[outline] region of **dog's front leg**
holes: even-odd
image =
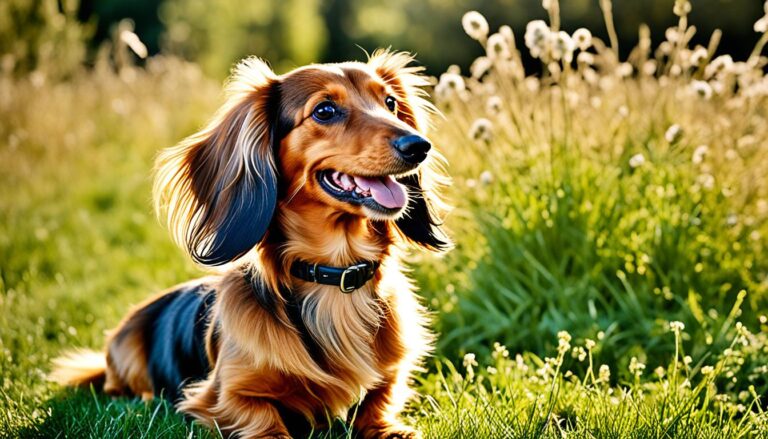
[[[393,380],[385,383],[381,386],[368,392],[360,405],[353,425],[365,439],[412,439],[421,438],[420,432],[400,422],[397,417],[411,391],[406,384]]]

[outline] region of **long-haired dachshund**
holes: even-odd
[[[408,54],[379,50],[365,62],[305,66],[278,77],[260,59],[245,59],[235,68],[227,89],[227,101],[205,128],[160,155],[155,186],[156,205],[167,217],[175,238],[197,262],[209,267],[231,263],[224,274],[192,281],[164,292],[134,308],[108,337],[105,353],[77,351],[56,360],[52,378],[68,386],[101,383],[106,394],[134,394],[148,399],[161,394],[176,402],[179,410],[227,434],[242,437],[289,437],[300,424],[314,428],[335,417],[354,418],[354,428],[364,437],[415,437],[419,434],[396,418],[410,394],[408,380],[432,345],[424,311],[403,271],[398,255],[407,243],[439,252],[451,245],[439,226],[442,207],[434,189],[440,183],[439,158],[423,134],[434,108],[424,98],[427,81]]]

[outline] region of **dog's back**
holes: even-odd
[[[187,383],[205,378],[211,368],[206,348],[206,336],[216,292],[205,279],[181,285],[163,293],[136,307],[112,333],[108,342],[106,354],[88,351],[75,351],[55,360],[56,367],[51,379],[66,385],[82,386],[104,381],[104,392],[115,395],[128,393],[148,398],[162,393],[172,401],[178,399],[182,386]]]

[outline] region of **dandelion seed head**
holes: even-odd
[[[578,28],[573,34],[572,38],[576,46],[579,50],[584,51],[590,48],[592,44],[592,34],[588,29],[584,28]]]
[[[680,17],[686,16],[692,11],[692,6],[689,0],[676,0],[673,9],[673,13]]]
[[[474,79],[480,79],[484,75],[492,68],[493,62],[488,57],[484,56],[480,56],[474,60],[470,67],[470,73]]]
[[[673,321],[669,323],[669,329],[673,332],[678,333],[682,332],[685,328],[685,326],[683,322],[677,321]]]
[[[469,137],[474,140],[478,141],[482,140],[487,141],[491,139],[493,134],[492,129],[493,125],[492,125],[491,121],[485,118],[479,118],[474,121],[469,131]]]
[[[473,10],[473,11],[466,12],[462,18],[462,25],[466,33],[472,38],[479,41],[483,40],[487,37],[489,29],[488,23],[484,16],[478,12]]]
[[[501,33],[494,33],[488,38],[486,46],[486,52],[489,59],[494,60],[505,60],[511,58],[511,51],[506,38]]]
[[[498,115],[502,111],[502,107],[503,103],[501,97],[494,95],[489,97],[486,103],[486,112],[491,115]]]
[[[677,143],[681,139],[683,134],[683,131],[679,124],[674,124],[669,127],[665,133],[665,139],[671,144]]]
[[[704,81],[694,80],[691,84],[691,88],[694,93],[698,96],[706,100],[711,99],[713,92],[712,88],[708,82]]]
[[[753,28],[755,32],[760,33],[766,33],[768,30],[768,15],[765,15],[757,21],[754,24]]]
[[[634,169],[639,167],[645,164],[646,161],[644,155],[641,153],[640,153],[633,155],[629,160],[629,166]]]

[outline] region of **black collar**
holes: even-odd
[[[380,264],[378,261],[368,261],[360,263],[347,267],[334,267],[310,263],[305,261],[297,260],[292,265],[290,270],[292,275],[305,281],[326,285],[338,286],[343,293],[351,293],[360,288],[372,278]]]

